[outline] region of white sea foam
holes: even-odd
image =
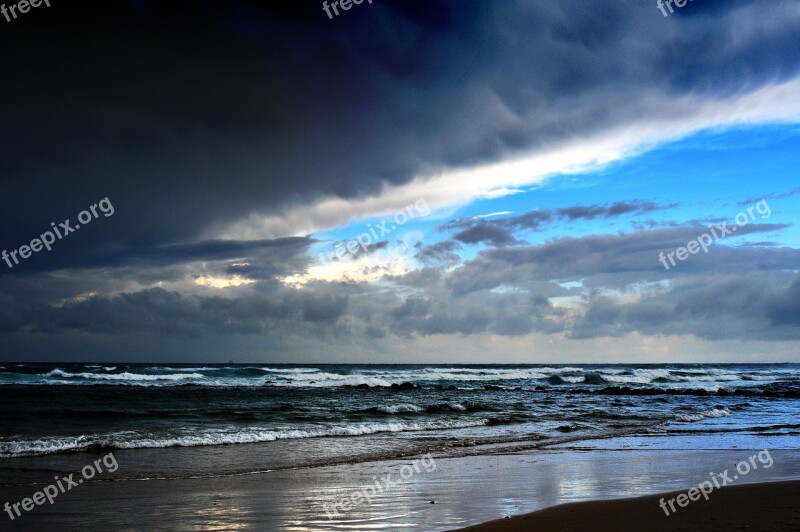
[[[602,378],[610,383],[633,384],[648,384],[653,382],[653,378],[644,376],[626,375],[611,375],[601,374]]]
[[[457,367],[383,368],[354,367],[346,371],[305,367],[295,368],[247,366],[237,367],[202,367],[182,368],[153,366],[146,368],[134,368],[118,374],[107,373],[117,368],[92,365],[98,372],[88,371],[81,373],[69,373],[57,368],[44,375],[8,376],[3,373],[0,383],[53,384],[111,384],[145,386],[174,386],[188,383],[216,387],[258,387],[266,384],[271,386],[328,388],[365,385],[372,387],[386,387],[408,381],[426,386],[451,382],[462,388],[471,383],[473,389],[480,389],[483,383],[515,387],[517,383],[502,381],[527,381],[548,386],[547,379],[555,376],[565,383],[582,386],[586,384],[585,376],[589,374],[597,375],[607,382],[618,385],[644,385],[653,384],[668,388],[703,387],[712,392],[722,386],[746,386],[746,380],[773,381],[779,378],[775,372],[765,373],[751,371],[739,374],[728,368],[693,369],[680,367],[658,368],[633,368],[627,369],[587,367],[487,368]],[[235,370],[250,370],[249,374],[237,374]]]
[[[179,374],[167,374],[157,375],[137,374],[126,372],[116,374],[78,373],[68,373],[58,369],[54,369],[45,376],[66,378],[70,379],[81,378],[89,380],[132,381],[176,381],[188,379],[200,379],[205,376],[199,373]]]
[[[725,407],[720,408],[715,408],[711,410],[705,411],[703,413],[704,416],[710,418],[718,418],[730,416],[731,414],[730,410]]]
[[[147,371],[162,371],[185,372],[212,371],[221,369],[223,368],[203,367],[179,368],[170,367],[166,366],[160,366],[158,367],[151,367],[143,368]]]
[[[672,376],[671,379],[682,382],[716,382],[721,381],[721,382],[741,380],[741,376],[726,374],[722,375],[716,375],[712,376],[708,375],[704,376]]]
[[[678,421],[687,422],[695,422],[703,420],[705,417],[701,414],[679,414],[675,417]]]
[[[708,418],[720,418],[730,416],[732,412],[727,408],[723,407],[721,408],[714,408],[700,413],[690,414],[678,414],[676,417],[678,421],[689,422],[694,422],[701,421]]]
[[[399,405],[386,406],[378,407],[377,410],[386,413],[390,414],[403,413],[421,413],[425,411],[425,408],[412,404],[397,404]]]
[[[39,455],[81,450],[92,444],[100,444],[124,449],[206,446],[267,442],[285,439],[294,439],[367,435],[385,432],[405,432],[441,430],[486,426],[488,419],[472,421],[440,421],[381,423],[363,423],[339,426],[325,426],[313,428],[278,430],[262,428],[234,429],[207,429],[198,433],[164,436],[147,435],[131,432],[96,435],[84,435],[73,437],[50,437],[33,440],[13,441],[0,441],[0,458]]]
[[[314,368],[259,368],[251,368],[254,369],[259,369],[266,372],[281,373],[297,374],[308,373],[320,372],[321,370]]]
[[[400,382],[384,378],[372,377],[356,374],[340,374],[325,372],[307,373],[295,374],[290,376],[284,375],[271,377],[279,380],[272,381],[274,385],[280,386],[297,387],[297,386],[310,387],[356,386],[364,384],[371,386],[389,386],[395,382]]]

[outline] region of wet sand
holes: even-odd
[[[786,482],[727,486],[711,493],[707,502],[704,497],[681,508],[676,507],[677,511],[668,516],[659,506],[661,499],[667,501],[682,492],[611,501],[594,501],[561,505],[525,515],[490,522],[461,529],[474,532],[488,531],[509,532],[538,531],[602,531],[617,532],[631,530],[661,532],[681,530],[686,531],[723,531],[746,530],[750,532],[800,531],[800,481]]]
[[[282,470],[241,476],[86,482],[13,521],[2,511],[0,528],[11,530],[288,530],[452,530],[573,502],[623,498],[687,489],[708,478],[708,471],[721,471],[752,454],[753,450],[697,450],[699,441],[648,438],[637,442],[628,439],[617,443],[627,448],[606,449],[566,448],[510,454],[453,458],[435,455],[436,470],[416,472],[406,481],[337,515],[326,516],[325,506],[352,496],[360,488],[374,484],[375,478],[391,473],[396,477],[413,459]],[[627,530],[691,530],[690,523],[675,525],[696,514],[706,525],[719,518],[720,528],[756,530],[759,524],[784,523],[784,517],[800,516],[796,483],[773,487],[747,488],[746,484],[800,479],[800,449],[773,449],[774,467],[752,472],[735,483],[747,489],[713,492],[710,501],[695,502],[666,518],[656,502],[595,502],[591,507],[603,517],[587,517],[592,528],[580,529],[580,519],[562,527],[561,514],[553,518],[551,512],[576,513],[573,506],[553,508],[542,514],[553,525],[535,524],[538,530],[603,530],[606,522],[617,532]],[[26,484],[0,485],[0,504],[19,502],[45,486]],[[121,471],[134,468],[142,453],[120,450],[114,452]],[[527,531],[531,516],[505,520],[499,526],[518,526]],[[45,467],[40,460],[15,461],[15,468]],[[800,521],[789,521],[784,530],[800,530]],[[727,515],[742,526],[730,528],[722,518]],[[75,460],[87,463],[98,456],[75,456]],[[217,450],[211,449],[205,459],[210,465]],[[670,528],[645,528],[651,524]],[[71,471],[50,471],[64,475]]]

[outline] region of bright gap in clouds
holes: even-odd
[[[253,214],[232,224],[212,229],[209,238],[256,239],[304,235],[346,226],[354,221],[389,215],[401,211],[421,198],[425,199],[432,209],[441,210],[466,205],[480,198],[499,198],[520,193],[555,176],[597,171],[609,165],[643,153],[656,147],[704,131],[717,131],[749,125],[793,123],[800,121],[800,101],[793,96],[800,93],[800,78],[785,83],[770,85],[746,94],[737,94],[725,99],[714,100],[688,95],[664,105],[671,98],[654,96],[654,103],[639,121],[618,126],[590,137],[575,139],[557,146],[540,149],[525,157],[513,157],[505,161],[466,168],[448,170],[432,175],[421,176],[401,186],[385,186],[379,195],[355,199],[327,198],[310,205],[296,207],[278,216]]]
[[[609,205],[616,201],[650,200],[659,207],[651,212],[636,212],[610,217],[599,215],[593,218],[571,220],[561,217],[536,230],[518,231],[513,235],[521,240],[520,245],[537,245],[564,238],[581,238],[589,235],[627,233],[649,227],[670,227],[679,224],[690,224],[711,217],[731,220],[743,207],[736,203],[750,200],[752,196],[772,191],[779,197],[773,200],[775,212],[769,221],[778,224],[791,224],[793,208],[800,200],[800,195],[783,197],[794,181],[792,161],[800,146],[800,132],[791,124],[743,128],[700,133],[629,158],[592,173],[555,176],[540,187],[525,194],[477,201],[456,211],[449,212],[446,219],[436,216],[408,222],[413,231],[401,233],[402,239],[409,243],[403,260],[397,260],[397,254],[383,252],[331,260],[334,240],[356,238],[368,225],[364,220],[318,237],[327,240],[314,248],[312,255],[322,257],[307,272],[283,279],[287,284],[300,287],[312,280],[326,281],[377,282],[385,275],[399,275],[426,266],[413,258],[419,246],[429,246],[451,238],[457,229],[440,230],[440,225],[453,218],[492,222],[534,211],[548,212],[577,205]],[[485,242],[470,244],[462,242],[456,252],[461,262],[448,265],[444,271],[449,271],[474,258],[488,246]],[[720,246],[740,246],[777,236],[756,233],[752,235],[741,235],[716,244]],[[641,292],[649,292],[658,287],[644,284],[622,293],[610,292],[604,294],[622,302]],[[781,243],[798,242],[798,233],[788,229],[780,232]],[[574,305],[575,299],[557,300],[562,304]],[[581,183],[576,189],[572,184],[575,179]]]
[[[252,284],[256,282],[255,280],[247,279],[237,275],[230,277],[226,277],[206,275],[195,277],[194,283],[199,286],[214,288],[221,288],[236,287],[238,286]]]

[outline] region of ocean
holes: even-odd
[[[132,364],[3,364],[0,373],[0,484],[20,484],[52,478],[52,471],[72,470],[87,462],[86,454],[115,452],[121,466],[106,479],[192,478],[250,474],[267,471],[373,461],[432,453],[436,456],[463,456],[533,450],[567,442],[592,448],[611,446],[628,437],[712,435],[722,448],[736,448],[753,438],[761,445],[767,438],[771,448],[796,448],[800,429],[800,364],[550,365],[428,365]]]

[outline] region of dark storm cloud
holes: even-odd
[[[205,241],[189,244],[169,245],[143,250],[140,254],[130,253],[136,259],[155,264],[170,264],[200,260],[224,260],[236,258],[245,258],[252,255],[267,251],[276,250],[275,256],[280,254],[293,258],[305,253],[314,240],[306,238],[286,238],[271,240],[254,240],[244,241],[222,240]]]
[[[346,309],[348,302],[347,296],[339,297],[326,296],[320,297],[315,297],[309,294],[303,302],[303,318],[308,321],[316,322],[333,321],[340,317]]]
[[[394,333],[402,336],[417,335],[454,334],[462,334],[467,335],[485,332],[490,322],[489,313],[482,309],[472,307],[458,308],[454,306],[442,304],[435,306],[425,299],[417,297],[409,297],[403,304],[391,311],[390,315],[393,319],[390,326]]]
[[[6,331],[25,329],[35,332],[55,334],[71,330],[84,332],[123,335],[139,332],[146,332],[163,336],[182,336],[192,338],[203,338],[218,334],[251,334],[270,333],[275,329],[305,322],[333,322],[343,314],[348,304],[347,296],[301,294],[285,291],[269,294],[248,294],[235,298],[230,298],[201,295],[186,295],[158,288],[154,288],[131,293],[125,293],[112,297],[94,296],[53,308],[42,307],[20,319],[8,322],[0,321]]]
[[[768,317],[774,325],[781,326],[792,326],[796,327],[800,326],[800,276],[797,276],[791,286],[785,292],[781,293],[773,300],[766,303]]]
[[[390,275],[385,276],[386,280],[394,283],[400,286],[416,288],[431,288],[436,286],[443,280],[443,272],[442,267],[435,267],[431,266],[411,271],[407,274],[394,276]]]
[[[95,257],[97,251],[117,244],[125,249],[200,239],[203,232],[253,213],[273,213],[326,196],[349,198],[378,192],[385,183],[403,184],[421,173],[493,161],[659,113],[675,98],[693,91],[711,97],[747,91],[796,75],[800,64],[797,19],[782,14],[794,8],[794,2],[778,1],[757,5],[759,17],[782,22],[763,26],[751,17],[754,7],[744,2],[715,6],[714,11],[664,19],[654,6],[615,0],[585,4],[544,0],[528,2],[442,1],[415,3],[387,0],[328,20],[317,0],[290,2],[147,3],[99,2],[54,6],[20,23],[5,26],[1,38],[6,51],[0,99],[5,105],[0,131],[0,171],[4,178],[6,203],[0,214],[0,240],[6,248],[28,241],[54,220],[66,219],[102,197],[110,196],[118,209],[113,222],[76,237],[73,251],[54,254],[47,267],[58,268]],[[746,41],[729,37],[734,32],[748,32]],[[643,95],[663,95],[657,106]]]
[[[775,285],[780,276],[765,276],[752,273],[748,277],[726,278],[705,277],[693,279],[691,283],[680,288],[632,303],[620,303],[603,296],[590,298],[586,306],[586,313],[576,321],[569,334],[574,338],[593,338],[601,336],[619,336],[633,331],[647,335],[660,334],[689,334],[708,340],[742,339],[777,340],[800,340],[800,293],[797,280],[789,287]]]
[[[547,296],[565,295],[566,291],[555,286],[542,288],[537,296],[512,293],[472,294],[468,297],[453,299],[446,294],[436,294],[431,297],[410,296],[386,314],[388,319],[387,328],[402,336],[425,336],[441,334],[456,334],[467,335],[487,332],[503,336],[521,336],[535,331],[547,333],[562,332],[565,328],[566,312],[553,306]]]
[[[50,253],[37,254],[10,269],[0,268],[0,275],[19,275],[47,271],[55,266],[96,268],[111,267],[131,267],[143,273],[149,269],[162,268],[201,261],[231,261],[237,258],[242,264],[228,266],[228,272],[241,274],[256,279],[272,278],[305,270],[310,260],[308,250],[317,240],[306,237],[297,237],[268,240],[210,240],[190,243],[134,246],[118,244],[92,249],[90,254],[81,253],[81,245],[70,234],[70,239],[61,241]]]

